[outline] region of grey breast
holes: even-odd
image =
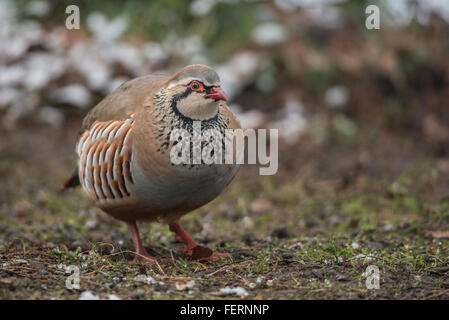
[[[138,199],[152,207],[164,209],[187,203],[189,206],[196,207],[208,202],[217,196],[230,182],[238,170],[239,165],[219,165],[205,166],[198,170],[192,169],[187,169],[180,166],[172,166],[170,170],[176,170],[176,174],[168,176],[162,171],[151,175],[151,177],[146,176],[137,161],[132,161],[131,165],[131,169],[134,181],[130,188],[132,192]],[[133,156],[134,160],[137,157]]]

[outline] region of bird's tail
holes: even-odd
[[[68,189],[76,187],[81,184],[80,183],[80,182],[78,174],[78,170],[76,167],[76,169],[72,175],[64,182],[61,188],[62,191],[64,191]]]

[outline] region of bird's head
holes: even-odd
[[[207,66],[197,64],[188,66],[184,68],[169,79],[165,84],[166,93],[171,102],[171,106],[175,109],[175,111],[192,120],[207,120],[215,117],[218,111],[220,103],[229,99],[221,88],[218,74],[211,68]]]

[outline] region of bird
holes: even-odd
[[[170,139],[173,130],[181,128],[192,134],[195,122],[201,124],[201,129],[212,129],[223,134],[228,130],[237,130],[242,128],[240,122],[227,105],[228,98],[221,86],[220,78],[215,70],[205,65],[196,64],[187,66],[172,75],[156,74],[145,75],[125,82],[107,96],[88,112],[82,122],[78,135],[75,149],[78,156],[78,164],[73,174],[63,183],[62,190],[66,190],[80,185],[94,205],[113,217],[128,224],[135,249],[134,261],[153,263],[158,260],[146,251],[142,243],[137,225],[138,221],[167,223],[171,232],[175,232],[175,240],[185,243],[188,257],[200,260],[212,260],[230,256],[226,253],[215,253],[209,248],[201,246],[184,230],[179,221],[181,217],[213,200],[224,190],[234,177],[239,169],[239,163],[186,163],[174,164],[170,157],[170,151],[179,141]]]

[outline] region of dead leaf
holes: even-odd
[[[449,230],[443,230],[445,231],[440,230],[438,231],[427,231],[426,233],[436,239],[449,239]]]
[[[192,249],[191,252],[191,258],[194,259],[198,260],[199,259],[206,258],[210,257],[213,253],[213,251],[209,248],[198,245]]]
[[[265,199],[259,198],[252,202],[250,207],[252,212],[259,213],[265,212],[271,210],[273,206],[271,202],[270,201]]]

